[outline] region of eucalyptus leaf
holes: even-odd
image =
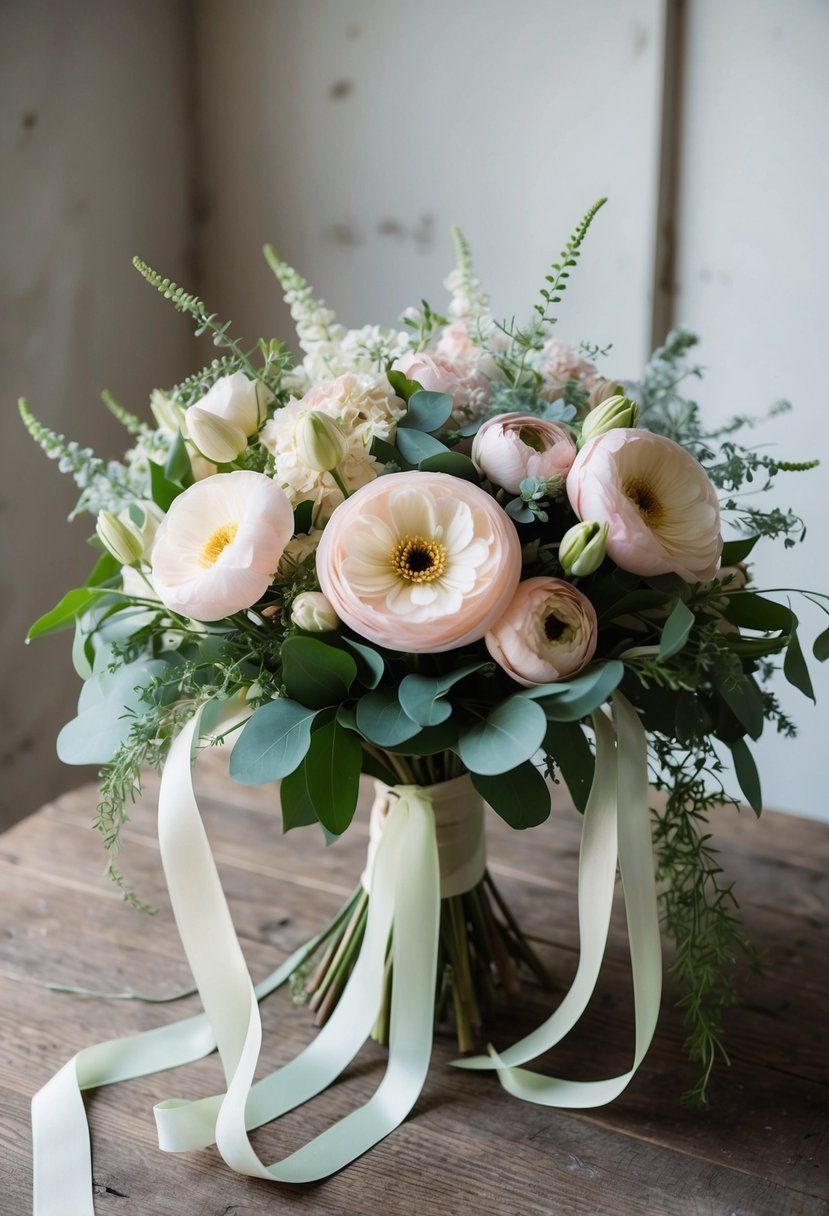
[[[357,666],[357,677],[366,688],[372,689],[376,688],[382,678],[385,671],[385,661],[382,655],[372,647],[367,644],[343,635],[336,635],[337,641],[330,644],[346,648],[355,658]]]
[[[496,706],[486,719],[478,721],[460,732],[458,746],[460,758],[469,770],[486,776],[504,773],[531,759],[541,747],[547,727],[544,710],[535,702],[516,695]]]
[[[283,778],[292,773],[304,758],[310,745],[312,726],[319,710],[312,710],[287,698],[278,698],[258,708],[244,726],[231,754],[229,770],[232,779],[243,785],[255,785]]]
[[[543,776],[531,763],[526,762],[509,771],[493,775],[473,773],[471,778],[473,786],[493,810],[513,828],[519,830],[537,826],[549,817],[551,805],[549,788]]]
[[[695,621],[694,614],[681,599],[678,599],[664,625],[660,639],[658,659],[662,662],[681,651],[687,640]]]
[[[406,460],[400,451],[385,440],[375,436],[372,441],[370,451],[372,456],[385,466],[396,466],[403,471],[408,471],[413,468],[413,464]]]
[[[120,668],[115,672],[104,671],[93,675],[84,683],[78,703],[78,715],[63,727],[57,738],[57,754],[63,763],[75,765],[109,763],[120,745],[128,736],[136,717],[141,717],[146,707],[141,691],[170,665],[163,659],[142,659]]]
[[[423,390],[419,382],[407,378],[404,373],[395,369],[387,371],[387,378],[396,395],[406,402],[415,394]]]
[[[347,696],[350,687],[357,675],[357,665],[354,657],[342,650],[326,644],[315,637],[294,634],[284,642],[281,653],[283,681],[289,698],[312,709],[319,709],[338,704]]]
[[[488,665],[485,661],[467,665],[445,675],[432,677],[413,674],[406,676],[401,682],[398,692],[398,697],[401,705],[409,717],[424,726],[436,725],[449,717],[452,711],[451,705],[441,699],[453,686],[468,676]]]
[[[358,728],[367,740],[381,747],[392,747],[410,739],[420,731],[420,725],[409,717],[403,709],[394,693],[384,690],[378,689],[365,695],[358,701],[356,711],[356,720]]]
[[[431,391],[419,390],[408,398],[408,412],[398,421],[398,428],[415,429],[424,432],[433,432],[439,430],[448,419],[453,409],[453,401],[451,395]]]
[[[578,721],[604,703],[622,680],[624,673],[624,664],[617,659],[605,663],[593,665],[580,675],[570,680],[525,689],[518,696],[540,701],[548,718],[554,721]]]
[[[340,835],[349,825],[356,809],[363,753],[358,738],[334,718],[312,734],[310,748],[305,761],[307,791],[319,819],[325,829],[335,835]]]
[[[470,458],[456,451],[447,450],[444,452],[424,459],[419,462],[419,470],[429,472],[441,472],[479,484],[481,477]]]
[[[435,726],[422,727],[418,733],[397,744],[387,746],[385,750],[402,756],[426,756],[457,749],[458,731],[454,716]]]
[[[753,757],[743,738],[731,743],[731,750],[736,776],[743,794],[756,815],[760,816],[763,808],[761,786],[758,771]]]
[[[397,447],[405,460],[413,464],[418,464],[422,461],[431,457],[448,454],[449,450],[444,444],[430,435],[418,430],[398,427],[396,438]]]

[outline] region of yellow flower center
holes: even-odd
[[[199,563],[206,568],[214,565],[223,551],[234,539],[238,531],[238,524],[234,522],[222,526],[216,530],[203,547]]]
[[[446,570],[448,557],[446,547],[440,542],[415,536],[402,538],[393,548],[390,554],[390,562],[394,572],[407,581],[420,584],[430,583],[441,577]]]
[[[645,522],[650,527],[657,527],[664,517],[665,511],[664,507],[654,490],[644,478],[631,478],[623,485],[623,492],[636,508]]]

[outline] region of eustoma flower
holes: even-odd
[[[215,475],[198,482],[174,500],[158,530],[152,553],[152,582],[162,602],[172,610],[197,620],[215,621],[253,605],[266,591],[294,529],[293,512],[286,494],[269,478],[257,472],[236,471]]]
[[[433,653],[453,649],[481,638],[502,615],[519,582],[521,566],[520,542],[514,524],[492,497],[473,484],[442,473],[410,472],[385,476],[360,489],[334,511],[320,542],[316,557],[320,586],[339,617],[360,635],[391,650]]]
[[[713,579],[722,549],[719,508],[716,491],[700,463],[687,451],[668,438],[640,429],[622,429],[615,429],[588,441],[575,460],[566,483],[570,503],[579,518],[608,523],[607,554],[621,569],[648,577],[673,571],[688,582]]]
[[[532,415],[514,412],[498,415],[486,421],[477,432],[472,449],[472,458],[477,467],[495,484],[514,494],[518,494],[522,480],[531,477],[538,477],[549,481],[557,477],[566,478],[576,456],[576,446],[567,428],[561,424]]]
[[[505,613],[485,636],[486,646],[495,661],[517,682],[526,687],[559,681],[577,673],[589,662],[595,652],[597,639],[597,620],[595,611],[589,600],[568,582],[550,577],[535,577],[520,583]]]

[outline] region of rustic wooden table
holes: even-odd
[[[583,1214],[706,1214],[811,1216],[829,1210],[826,1164],[829,1036],[825,928],[829,898],[829,827],[771,813],[760,820],[730,808],[715,818],[725,872],[737,879],[745,928],[771,964],[766,977],[748,986],[727,1027],[733,1067],[717,1074],[709,1113],[682,1109],[678,1097],[696,1078],[683,1053],[681,1015],[669,980],[655,1041],[638,1075],[619,1101],[592,1112],[560,1112],[516,1102],[489,1076],[462,1074],[446,1066],[453,1053],[449,1035],[438,1036],[428,1084],[407,1123],[343,1173],[316,1185],[286,1189],[232,1175],[212,1149],[185,1158],[160,1153],[155,1142],[152,1104],[166,1095],[201,1096],[221,1088],[216,1056],[182,1070],[117,1086],[86,1097],[93,1138],[96,1212],[126,1216],[254,1216],[279,1210],[319,1214]],[[3,910],[0,969],[0,1124],[5,1144],[0,1172],[0,1212],[19,1216],[31,1209],[29,1103],[32,1093],[79,1048],[115,1035],[132,1033],[194,1012],[196,997],[169,1006],[86,998],[46,990],[48,982],[164,993],[186,986],[189,978],[163,888],[154,834],[152,778],[129,828],[123,867],[140,894],[160,906],[152,920],[126,907],[103,873],[99,843],[89,827],[96,796],[91,785],[60,798],[0,837]],[[274,790],[233,787],[210,760],[202,770],[200,800],[239,934],[256,981],[325,922],[357,882],[368,836],[364,815],[332,849],[310,828],[283,839]],[[492,1032],[497,1044],[526,1031],[550,1011],[574,973],[577,946],[574,891],[579,827],[577,815],[561,803],[546,826],[522,836],[491,817],[490,867],[526,929],[550,943],[540,948],[560,988],[552,995],[526,986],[526,1008]],[[629,1068],[634,1030],[622,916],[616,915],[604,973],[586,1018],[554,1055],[558,1075],[601,1076]],[[268,1160],[284,1154],[369,1093],[382,1072],[384,1052],[369,1043],[341,1082],[313,1104],[254,1134],[257,1148]],[[283,991],[263,1003],[267,1068],[288,1059],[311,1034],[307,1010],[294,1008]]]

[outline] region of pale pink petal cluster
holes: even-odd
[[[535,361],[535,369],[541,373],[544,382],[539,394],[546,400],[553,401],[561,397],[565,384],[570,380],[578,380],[588,389],[592,389],[596,383],[597,369],[593,363],[581,357],[565,343],[555,338],[550,338],[545,343]]]
[[[722,545],[719,506],[716,491],[700,463],[686,450],[668,438],[640,429],[617,428],[590,440],[578,454],[565,484],[571,504],[578,518],[608,523],[607,553],[620,568],[647,577],[673,572],[689,582],[711,580],[717,571]]]
[[[171,610],[199,621],[216,621],[253,605],[266,592],[294,530],[293,512],[287,496],[271,478],[251,470],[217,474],[196,483],[173,501],[157,532],[152,551],[151,581],[160,600]]]
[[[474,439],[471,453],[473,462],[492,482],[513,494],[519,494],[521,481],[529,477],[537,477],[549,481],[559,477],[565,480],[576,457],[576,445],[567,427],[560,423],[529,414],[514,412],[495,416],[482,424]]]
[[[387,649],[417,653],[434,653],[453,649],[480,639],[502,615],[518,584],[521,570],[521,545],[513,522],[491,496],[475,484],[442,473],[410,472],[384,476],[359,490],[336,509],[322,535],[316,559],[319,584],[339,617],[359,635]]]
[[[575,675],[589,663],[597,647],[597,618],[592,603],[571,584],[563,580],[547,577],[535,577],[520,583],[506,611],[485,637],[486,646],[495,661],[518,683],[526,687],[555,682]]]
[[[346,374],[335,379],[323,381],[312,388],[300,399],[293,399],[267,422],[260,434],[260,440],[275,458],[275,479],[283,488],[293,504],[306,500],[314,501],[314,518],[317,525],[323,525],[343,496],[330,472],[322,472],[303,462],[297,439],[297,423],[301,414],[313,410],[335,419],[346,441],[346,450],[337,470],[349,491],[353,491],[369,483],[380,473],[382,466],[369,452],[374,437],[393,442],[397,420],[405,411],[405,403],[396,396],[386,379],[366,375]]]
[[[449,342],[463,347],[463,354],[451,355],[436,348],[433,352],[423,351],[408,351],[395,360],[392,369],[402,372],[408,379],[418,382],[425,391],[449,394],[453,400],[453,419],[459,423],[478,417],[490,401],[492,390],[491,381],[481,368],[477,357],[478,349],[469,339],[472,355],[457,336]],[[492,372],[497,371],[493,362]]]

